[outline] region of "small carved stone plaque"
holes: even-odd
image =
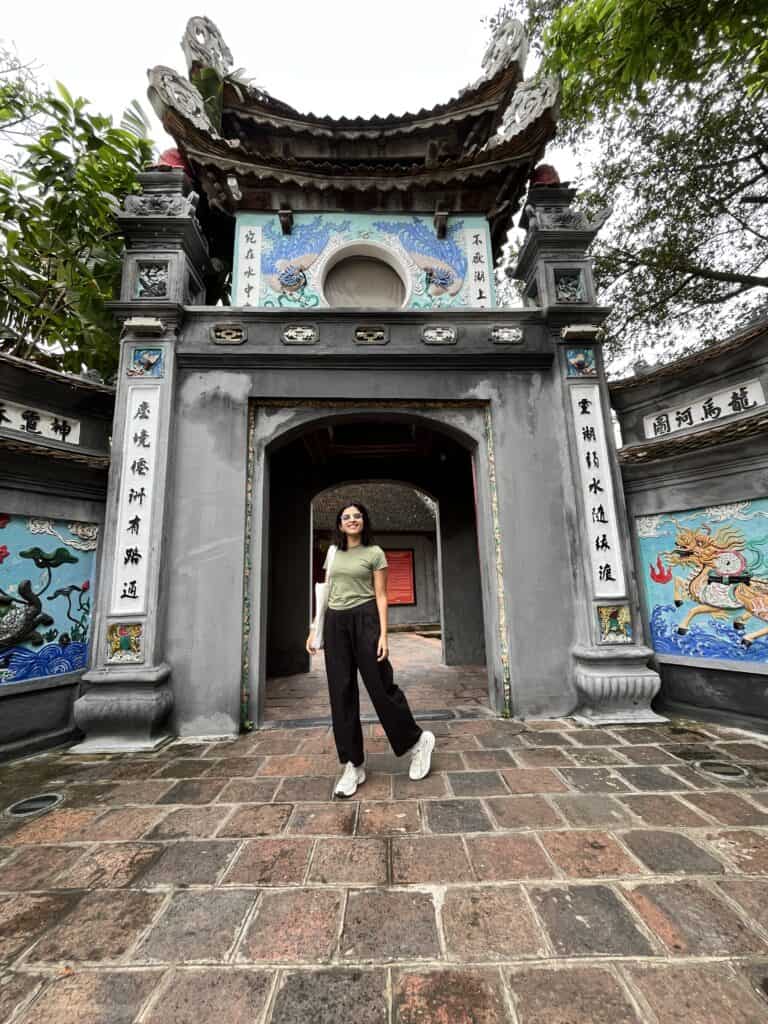
[[[582,272],[579,268],[554,270],[555,298],[557,303],[570,303],[585,302],[587,299]]]
[[[287,325],[283,330],[281,336],[282,342],[287,345],[309,345],[316,344],[319,339],[319,327],[315,324],[295,324],[293,325]]]
[[[144,663],[144,628],[142,623],[113,623],[108,626],[107,635],[107,662],[112,663]]]
[[[370,327],[356,327],[354,333],[354,338],[355,344],[368,345],[383,345],[388,343],[389,339],[389,334],[387,326],[372,326]]]
[[[146,262],[142,261],[137,264],[137,273],[135,298],[163,298],[167,296],[168,290],[168,262]]]
[[[456,344],[457,340],[458,332],[454,326],[448,325],[425,325],[421,331],[421,336],[423,343],[431,345],[451,345]]]
[[[221,323],[211,326],[209,333],[211,340],[214,344],[221,345],[239,345],[244,343],[247,339],[247,329],[239,324],[233,323]]]
[[[496,325],[491,328],[491,340],[493,344],[521,344],[524,340],[524,333],[522,328],[504,325]]]

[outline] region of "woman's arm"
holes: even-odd
[[[377,649],[377,661],[384,661],[388,656],[388,636],[387,615],[388,609],[387,586],[387,568],[373,570],[374,587],[380,626],[380,634]]]

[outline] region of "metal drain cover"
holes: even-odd
[[[17,802],[7,808],[6,813],[12,816],[17,816],[21,817],[41,814],[52,809],[63,801],[63,795],[54,793],[45,793],[33,796]]]
[[[731,779],[748,777],[750,773],[748,769],[735,763],[715,760],[701,760],[693,762],[693,768],[702,774],[718,778]]]

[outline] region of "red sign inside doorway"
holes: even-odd
[[[387,588],[389,605],[416,605],[414,567],[414,549],[388,550],[385,551],[388,564],[388,583]]]

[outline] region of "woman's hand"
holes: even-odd
[[[381,662],[388,657],[388,641],[386,635],[380,635],[378,640],[377,649],[377,661]]]
[[[307,652],[311,655],[315,655],[318,649],[316,645],[316,641],[314,633],[311,629],[306,642],[305,648]]]

